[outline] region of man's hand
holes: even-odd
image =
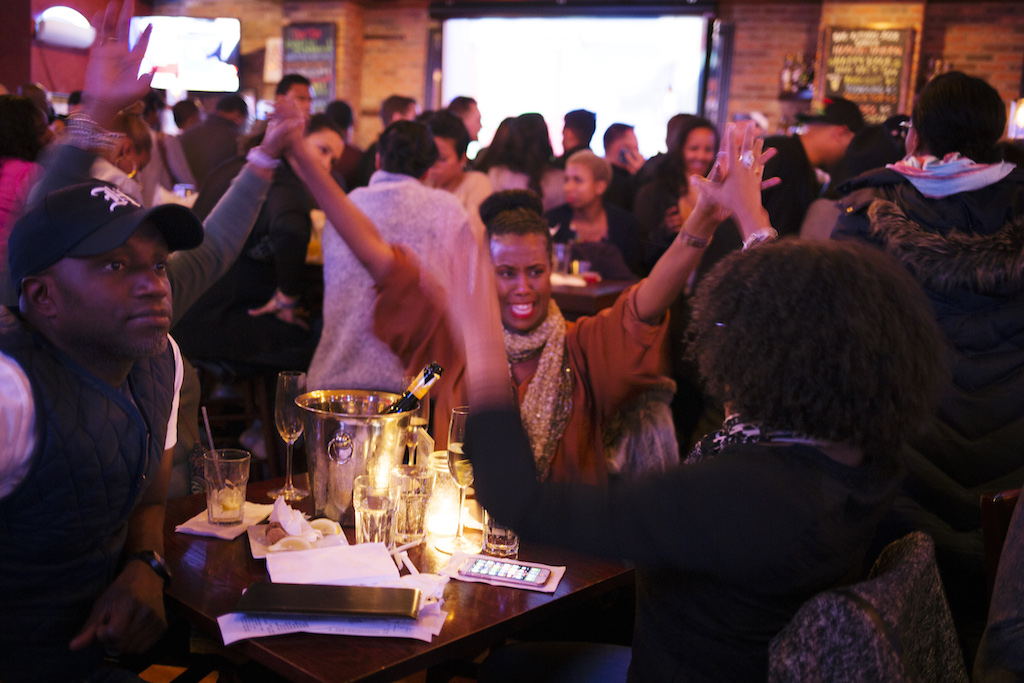
[[[109,2],[104,13],[95,15],[92,22],[96,30],[96,39],[90,51],[85,76],[83,91],[88,114],[103,127],[107,128],[114,115],[121,109],[144,96],[149,91],[153,73],[138,76],[139,68],[149,42],[151,27],[146,28],[133,50],[128,49],[129,24],[133,13],[133,0],[126,0],[118,12],[118,3]]]
[[[152,647],[168,628],[163,595],[164,581],[149,566],[140,561],[131,561],[97,600],[89,617],[80,631],[70,643],[70,650],[79,650],[96,641],[109,650],[125,653],[141,653]]]
[[[624,147],[622,161],[631,175],[634,175],[641,170],[645,162],[645,160],[637,149],[630,147]]]
[[[303,130],[306,123],[306,117],[291,100],[286,99],[279,103],[277,110],[272,114],[268,121],[268,127],[261,146],[267,154],[273,158],[278,158],[303,140]]]
[[[674,234],[678,233],[683,224],[684,220],[677,205],[672,205],[666,210],[663,221],[667,231]]]
[[[305,319],[306,312],[298,308],[299,297],[290,297],[277,290],[272,298],[262,306],[248,311],[249,315],[255,317],[271,314],[283,322],[295,325],[306,330],[310,329],[308,323]]]

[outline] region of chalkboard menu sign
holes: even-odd
[[[327,104],[335,98],[335,23],[304,23],[285,26],[283,34],[283,74],[298,73],[306,77],[311,81],[314,91],[314,110],[322,111]]]
[[[911,28],[881,29],[827,27],[824,36],[824,97],[842,97],[858,103],[867,123],[880,123],[890,116],[908,110],[914,36]]]

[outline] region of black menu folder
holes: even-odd
[[[259,582],[251,585],[235,606],[234,612],[255,614],[362,617],[386,619],[391,618],[417,619],[421,601],[421,592],[415,589],[383,587],[282,584]]]

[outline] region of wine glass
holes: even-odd
[[[286,470],[285,486],[271,491],[267,494],[272,498],[283,496],[286,501],[301,500],[309,495],[309,491],[294,487],[292,479],[292,457],[293,445],[303,431],[301,408],[296,403],[296,398],[306,392],[306,376],[305,372],[286,371],[278,373],[275,401],[275,422],[278,432],[287,445]]]
[[[461,406],[453,409],[450,423],[447,448],[449,471],[459,488],[460,496],[456,536],[446,541],[440,541],[434,545],[438,550],[450,554],[457,552],[463,552],[469,554],[480,552],[481,545],[468,540],[463,534],[463,514],[465,503],[465,489],[473,483],[473,471],[471,462],[466,458],[463,447],[465,439],[466,424],[470,409],[466,406]]]

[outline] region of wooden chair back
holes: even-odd
[[[981,499],[982,536],[989,598],[990,600],[1002,551],[1012,517],[1020,496],[1021,489],[1013,489],[994,493],[982,494]]]

